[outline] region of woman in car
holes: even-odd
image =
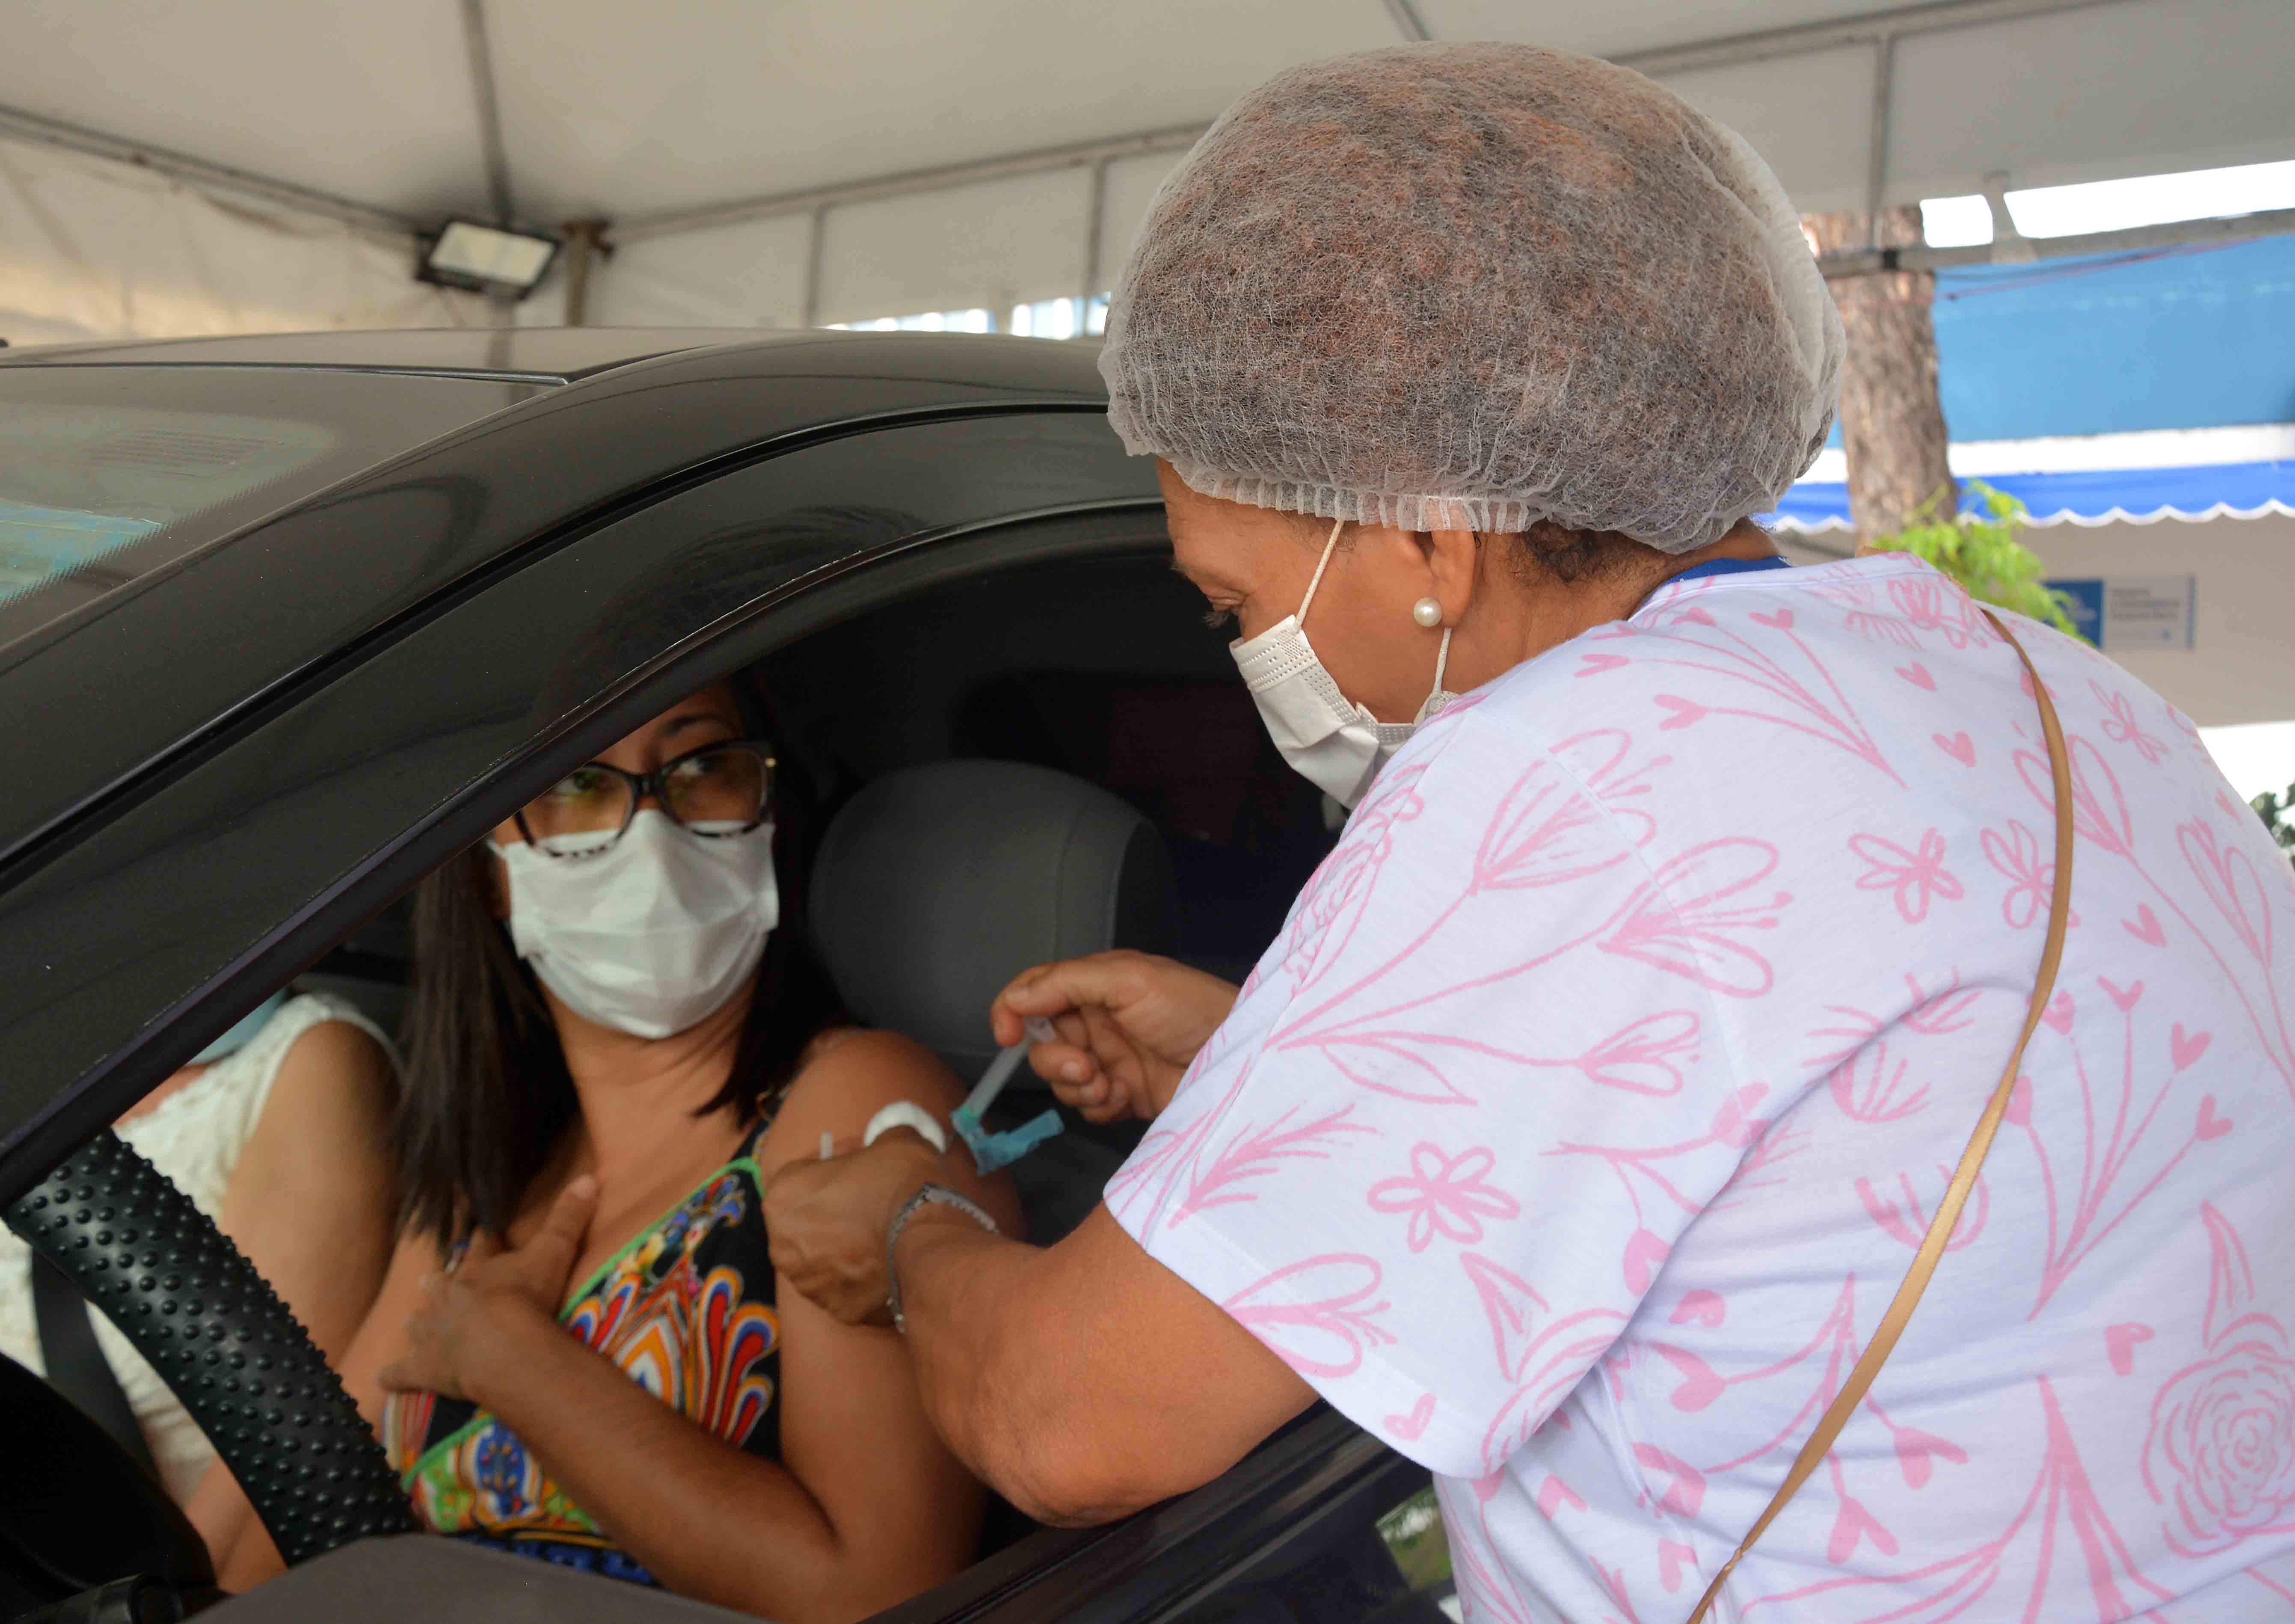
[[[1835,404],[1842,331],[1782,190],[1744,142],[1628,69],[1522,45],[1383,51],[1293,69],[1230,110],[1162,187],[1117,286],[1101,363],[1126,447],[1158,458],[1177,565],[1237,627],[1240,671],[1285,756],[1353,815],[1244,987],[1135,955],[1046,966],[1000,995],[999,1037],[1054,1017],[1035,1063],[1075,1104],[1154,1123],[1090,1220],[1052,1248],[1017,1245],[928,1192],[946,1161],[895,1142],[786,1172],[768,1196],[774,1244],[799,1286],[858,1319],[897,1302],[934,1420],[987,1478],[1040,1516],[1096,1521],[1206,1481],[1318,1395],[1435,1473],[1466,1618],[1795,1620],[2281,1617],[2295,1590],[2295,895],[2283,855],[2226,786],[2185,718],[2093,649],[1970,597],[1905,552],[1787,569],[1757,524],[1823,445]]]
[[[721,684],[673,706],[529,804],[423,885],[416,903],[418,967],[400,1144],[407,1226],[382,1291],[347,1361],[346,1380],[378,1423],[427,1529],[791,1621],[859,1619],[952,1574],[974,1555],[984,1494],[931,1431],[897,1337],[845,1326],[776,1283],[757,1196],[774,1170],[837,1143],[853,1148],[880,1109],[907,1100],[942,1118],[960,1098],[944,1067],[904,1039],[844,1027],[799,945],[793,813],[753,706]],[[1017,1209],[1000,1180],[971,1193],[1009,1224]]]
[[[331,1361],[342,1356],[373,1302],[390,1255],[397,1188],[387,1147],[399,1085],[383,1034],[350,1004],[330,995],[281,992],[263,1003],[158,1087],[115,1124],[118,1136],[176,1183],[252,1261]],[[90,1315],[102,1357],[135,1419],[153,1469],[208,1541],[221,1571],[241,1540],[266,1552],[270,1542],[200,1428],[108,1317],[74,1302],[69,1310]],[[29,1252],[14,1234],[0,1229],[0,1352],[37,1371],[45,1368]]]

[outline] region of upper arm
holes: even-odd
[[[410,1233],[399,1236],[380,1286],[336,1365],[346,1388],[363,1416],[379,1432],[385,1395],[379,1378],[379,1371],[410,1351],[405,1322],[420,1303],[421,1279],[441,1266],[442,1259],[434,1236]]]
[[[831,1135],[840,1154],[855,1148],[870,1119],[885,1106],[905,1099],[919,1105],[942,1123],[950,1146],[939,1180],[977,1202],[996,1219],[1001,1233],[1018,1237],[1023,1219],[1018,1201],[1009,1177],[978,1175],[948,1120],[966,1096],[956,1078],[927,1048],[905,1037],[885,1031],[860,1031],[822,1049],[797,1074],[758,1153],[766,1180],[786,1163],[818,1156],[821,1134]]]
[[[843,1326],[784,1281],[778,1282],[777,1310],[781,1333],[782,1461],[819,1503],[841,1544],[863,1546],[876,1561],[911,1571],[919,1585],[932,1583],[961,1567],[973,1555],[984,1502],[978,1487],[937,1435],[925,1412],[903,1341],[889,1328]],[[927,1049],[894,1034],[865,1032],[837,1042],[800,1073],[759,1153],[765,1177],[788,1161],[816,1155],[824,1131],[849,1151],[874,1113],[892,1100],[911,1098],[943,1121],[963,1097],[955,1080]],[[978,1200],[1009,1232],[1018,1223],[1018,1204],[1007,1179],[979,1179],[957,1147],[944,1180]]]
[[[1789,900],[1770,845],[1612,804],[1585,785],[1648,782],[1666,758],[1613,729],[1546,752],[1477,711],[1442,723],[1428,749],[1382,774],[1197,1068],[1107,1191],[1107,1210],[1148,1256],[1232,1314],[1341,1411],[1370,1430],[1401,1416],[1397,1449],[1448,1476],[1478,1476],[1537,1428],[1639,1310],[1673,1245],[1742,1163],[1762,1089],[1742,1083],[1734,1005],[1768,988],[1768,935]]]
[[[331,1358],[339,1355],[368,1311],[389,1257],[397,1202],[389,1136],[395,1083],[390,1060],[375,1041],[347,1022],[327,1019],[298,1037],[282,1061],[252,1134],[233,1167],[219,1214],[219,1226],[259,1269]]]
[[[967,1450],[989,1465],[1006,1493],[1043,1522],[1082,1524],[1107,1521],[1209,1482],[1315,1400],[1310,1385],[1235,1317],[1147,1253],[1101,1204],[1072,1234],[1042,1253],[1000,1248],[983,1261],[1025,1272],[1007,1282],[981,1279],[978,1292],[1002,1311],[975,1412],[984,1425]]]

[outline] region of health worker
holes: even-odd
[[[909,1133],[781,1177],[768,1198],[773,1255],[787,1278],[847,1320],[898,1313],[932,1422],[976,1472],[1044,1521],[1103,1521],[1207,1481],[1319,1397],[1434,1473],[1466,1618],[1478,1620],[2238,1620],[2280,1615],[2295,1591],[2295,908],[2289,867],[2176,709],[2089,647],[1971,599],[1904,552],[1787,569],[1758,525],[1827,438],[1843,331],[1786,196],[1745,141],[1624,68],[1523,45],[1381,50],[1286,71],[1231,108],[1163,185],[1116,290],[1101,364],[1125,446],[1158,459],[1178,566],[1236,625],[1240,671],[1284,755],[1352,815],[1242,990],[1171,962],[1115,954],[1032,969],[996,1000],[999,1041],[1051,1016],[1032,1064],[1086,1115],[1152,1123],[1089,1221],[1049,1249],[1006,1240],[941,1191],[954,1163]]]

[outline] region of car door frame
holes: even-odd
[[[84,816],[0,894],[0,960],[29,967],[0,992],[0,1083],[18,1114],[0,1118],[0,1202],[10,1201],[276,987],[550,781],[679,696],[820,626],[924,584],[993,570],[1025,557],[1088,556],[1106,542],[1058,526],[1102,515],[1129,526],[1143,549],[1162,528],[1147,470],[1125,461],[1096,413],[1023,409],[899,422],[807,444],[663,494],[493,573],[396,635],[238,717],[206,742]],[[576,625],[583,607],[648,570],[668,571],[706,542],[738,551],[742,535],[755,535],[758,567],[595,690],[534,712],[550,673],[506,650],[530,624]],[[821,521],[905,455],[915,479],[892,524],[842,540]],[[413,690],[460,662],[470,664],[470,695],[429,693],[430,732],[469,743],[463,765],[448,770],[411,760]],[[360,819],[348,841],[313,841],[313,820]],[[808,551],[773,551],[793,516],[810,524]],[[402,810],[396,822],[370,816],[362,796]],[[938,453],[951,477],[927,490]],[[195,926],[218,939],[208,946],[184,934]]]
[[[1323,1403],[1318,1403],[1211,1483],[1117,1522],[1085,1530],[1046,1530],[975,1564],[954,1580],[876,1616],[871,1624],[1152,1624],[1178,1620],[1213,1593],[1283,1560],[1300,1542],[1335,1528],[1368,1530],[1379,1515],[1428,1487],[1430,1473]]]
[[[992,512],[964,511],[960,502],[913,502],[912,523],[845,548],[792,557],[753,583],[736,583],[713,615],[649,650],[563,709],[493,723],[511,743],[479,741],[468,766],[434,773],[381,804],[423,807],[349,859],[301,850],[298,902],[241,926],[211,969],[94,1036],[94,1055],[39,1117],[6,1141],[0,1197],[6,1200],[271,990],[556,778],[690,689],[745,666],[805,634],[917,591],[1034,562],[1135,554],[1161,546],[1161,504],[1136,462],[1127,470],[1086,435],[1060,436],[1086,419],[1070,410],[1019,409],[875,426],[694,481],[523,555],[390,639],[257,708],[86,820],[32,877],[55,892],[46,919],[61,934],[75,881],[106,877],[117,891],[196,857],[235,807],[257,809],[230,831],[240,845],[298,850],[292,826],[371,792],[375,758],[356,749],[361,727],[378,731],[377,706],[410,703],[405,681],[485,624],[500,625],[553,606],[562,614],[598,592],[599,569],[652,547],[668,560],[705,544],[717,519],[771,530],[770,502],[819,506],[820,482],[791,477],[812,455],[848,483],[859,459],[883,465],[901,445],[992,427],[1048,430],[1032,439],[1076,463],[1071,486]],[[1033,1534],[885,1617],[896,1623],[1162,1619],[1324,1523],[1424,1485],[1425,1473],[1320,1406],[1210,1485],[1114,1526]],[[209,862],[184,882],[221,905],[229,876]],[[973,470],[975,491],[1024,471],[992,459]],[[501,710],[501,691],[473,696],[472,714]],[[20,907],[16,939],[42,915]],[[543,675],[527,664],[523,687],[538,693]],[[458,722],[484,732],[479,714]]]

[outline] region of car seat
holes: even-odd
[[[992,998],[1018,971],[1038,963],[1121,947],[1170,953],[1178,940],[1178,904],[1172,867],[1160,835],[1140,813],[1108,791],[1050,768],[1006,762],[964,759],[898,770],[866,786],[841,810],[821,844],[807,905],[815,945],[848,1010],[870,1024],[903,1032],[934,1049],[968,1085],[997,1051],[986,1015]],[[1068,1130],[1012,1167],[1034,1241],[1049,1244],[1081,1222],[1140,1132],[1137,1125],[1097,1130],[1064,1112]],[[1042,1110],[1049,1099],[1042,1083],[1024,1066],[989,1122],[1002,1127]]]

